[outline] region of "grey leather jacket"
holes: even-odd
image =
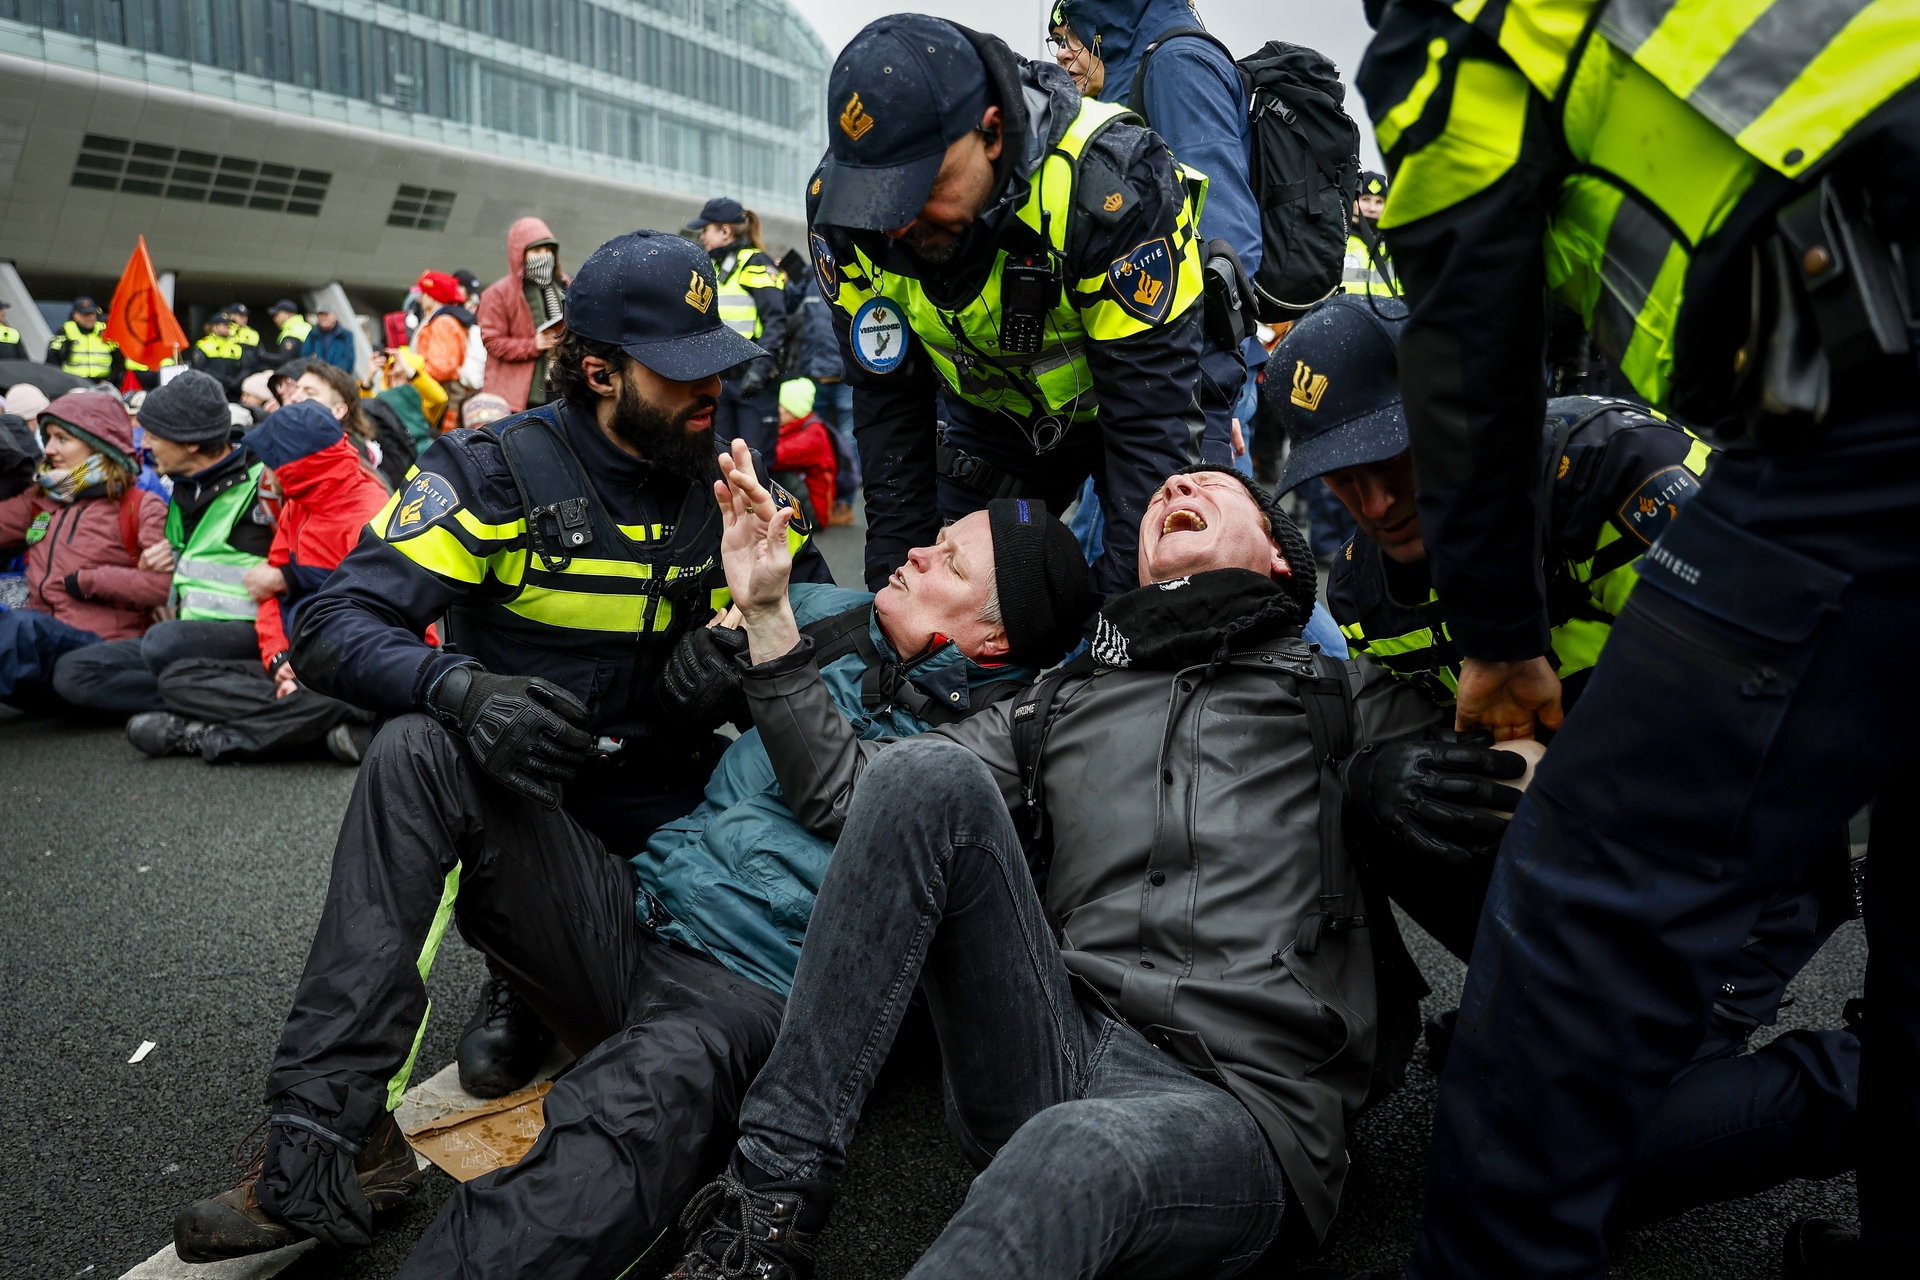
[[[1077,986],[1201,1075],[1231,1090],[1261,1125],[1316,1236],[1331,1225],[1348,1165],[1346,1125],[1366,1098],[1374,1064],[1377,1026],[1372,926],[1325,934],[1311,956],[1295,948],[1303,918],[1319,909],[1319,771],[1303,706],[1286,672],[1310,660],[1303,641],[1276,638],[1250,647],[1209,678],[1203,666],[1175,672],[1104,668],[1066,681],[1057,693],[1041,747],[1039,780],[1055,846],[1045,902],[1064,927],[1063,953]],[[829,839],[838,835],[863,768],[886,743],[859,740],[826,693],[804,640],[795,652],[748,670],[744,690],[787,801],[804,825]],[[1356,746],[1432,724],[1438,713],[1413,690],[1364,659],[1348,665]],[[1017,821],[1025,808],[1010,733],[1011,700],[934,731],[968,748],[988,765]],[[1340,849],[1354,914],[1368,914],[1354,870]]]

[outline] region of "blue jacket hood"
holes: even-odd
[[[1125,102],[1142,52],[1163,30],[1203,25],[1195,12],[1184,0],[1065,0],[1063,7],[1067,20],[1078,37],[1090,47],[1099,39],[1098,55],[1105,62],[1105,83],[1099,98],[1108,102]]]

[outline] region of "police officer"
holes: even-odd
[[[711,256],[719,283],[717,303],[721,320],[729,328],[774,354],[782,350],[787,322],[783,276],[760,244],[758,216],[733,199],[718,197],[710,200],[686,229],[697,232],[701,243]],[[754,358],[724,377],[715,428],[716,443],[741,438],[765,457],[772,458],[777,448],[779,377],[775,355]]]
[[[695,245],[671,233],[640,231],[609,240],[582,267],[566,293],[567,335],[554,350],[555,401],[481,429],[439,436],[357,546],[302,611],[291,658],[306,685],[391,716],[369,748],[339,837],[326,907],[267,1084],[273,1118],[261,1172],[223,1195],[188,1206],[176,1221],[176,1249],[199,1260],[264,1251],[312,1235],[337,1244],[366,1242],[374,1208],[404,1201],[419,1181],[389,1111],[405,1090],[428,1009],[423,977],[451,918],[487,944],[497,975],[468,1030],[488,1032],[482,1062],[462,1042],[461,1075],[493,1095],[525,1083],[552,1038],[500,978],[541,969],[548,950],[598,946],[574,917],[494,892],[500,863],[586,843],[623,858],[639,852],[653,829],[694,809],[717,754],[711,722],[689,721],[662,701],[656,685],[675,643],[726,606],[712,426],[720,371],[759,357],[758,348],[720,323],[712,263]],[[810,581],[831,581],[817,549],[802,545],[794,565]],[[435,651],[420,637],[445,616],[447,645]]]
[[[1353,219],[1347,241],[1341,290],[1351,293],[1383,295],[1398,295],[1401,291],[1393,276],[1388,251],[1381,239],[1377,224],[1383,210],[1389,183],[1385,175],[1364,170],[1360,175],[1358,193],[1353,205]]]
[[[25,360],[27,357],[18,331],[6,325],[8,305],[4,299],[0,299],[0,360]]]
[[[1111,591],[1134,585],[1137,527],[1153,489],[1188,460],[1202,330],[1202,272],[1193,212],[1205,180],[1184,174],[1155,135],[1123,120],[1124,108],[1081,98],[1066,71],[1018,57],[1001,41],[935,18],[909,14],[883,18],[865,28],[838,57],[829,82],[829,153],[808,186],[811,254],[841,337],[866,483],[868,585],[877,587],[939,525],[1001,497],[1036,496],[1060,510],[1092,473],[1105,515],[1105,554],[1093,570],[1095,587]],[[941,405],[946,419],[944,440],[935,434]]]
[[[1820,6],[1496,1],[1477,7],[1405,0],[1387,8],[1358,78],[1395,180],[1380,222],[1414,307],[1398,349],[1426,549],[1462,665],[1456,721],[1513,736],[1562,719],[1539,551],[1543,291],[1576,309],[1637,394],[1740,443],[1638,564],[1639,586],[1505,838],[1490,898],[1471,969],[1437,1114],[1414,1276],[1605,1274],[1603,1227],[1668,1081],[1696,1049],[1731,960],[1723,940],[1747,934],[1774,890],[1889,779],[1909,777],[1920,734],[1920,696],[1909,682],[1860,678],[1859,657],[1919,627],[1920,382],[1894,264],[1915,262],[1920,116],[1912,41],[1892,35],[1887,0],[1850,7],[1843,22]],[[1866,1254],[1849,1274],[1893,1272],[1919,1254],[1920,1118],[1920,936],[1887,909],[1920,899],[1920,867],[1902,852],[1878,859],[1867,903],[1875,1027],[1863,1067],[1860,1190]],[[1914,839],[1911,786],[1882,792],[1872,842]]]
[[[284,298],[271,306],[270,317],[277,328],[276,340],[272,351],[261,350],[259,359],[263,366],[277,369],[301,354],[305,339],[312,329],[312,325],[302,315],[297,304]]]
[[[62,371],[94,382],[117,386],[124,371],[124,357],[117,343],[105,336],[99,309],[91,297],[83,295],[74,299],[69,318],[49,344],[45,363],[59,366]]]
[[[260,334],[249,325],[249,312],[245,304],[237,301],[224,310],[232,321],[232,332],[231,337],[243,347],[256,348],[260,346]]]
[[[247,362],[249,350],[233,336],[236,326],[232,317],[226,312],[216,313],[207,323],[206,331],[189,353],[189,367],[205,372],[219,382],[231,401],[237,402],[241,384],[248,373]]]
[[[1744,1051],[1752,1032],[1775,1022],[1787,984],[1854,909],[1847,843],[1837,830],[1807,873],[1775,891],[1750,933],[1729,944],[1730,974],[1714,1002],[1709,1033],[1679,1072],[1650,1126],[1615,1226],[1659,1218],[1797,1178],[1828,1177],[1854,1167],[1859,1040],[1847,1030],[1787,1032],[1755,1054]],[[1291,445],[1281,489],[1317,486],[1344,503],[1360,529],[1334,559],[1326,598],[1351,648],[1418,690],[1450,723],[1460,667],[1443,603],[1431,587],[1394,352],[1405,308],[1343,295],[1301,318],[1275,350],[1266,396]],[[1636,583],[1644,552],[1699,490],[1711,450],[1692,433],[1633,403],[1587,397],[1549,401],[1539,440],[1540,475],[1550,511],[1542,557],[1552,652],[1568,708],[1575,701]],[[1493,865],[1487,856],[1468,857],[1400,821],[1402,806],[1459,805],[1460,798],[1394,789],[1458,748],[1430,732],[1365,753],[1347,773],[1353,794],[1392,798],[1391,809],[1375,802],[1372,815],[1402,839],[1369,843],[1364,852],[1377,883],[1457,958],[1468,960]],[[1428,1024],[1428,1043],[1443,1060],[1455,1021],[1451,1011]],[[1480,852],[1491,853],[1504,824],[1483,815],[1471,819]]]

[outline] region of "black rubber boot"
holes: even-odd
[[[257,1187],[266,1147],[264,1139],[235,1187],[217,1196],[192,1203],[177,1214],[173,1225],[176,1254],[184,1262],[207,1262],[252,1255],[282,1248],[308,1238],[308,1233],[275,1220],[258,1202]],[[399,1207],[417,1191],[423,1178],[411,1148],[406,1142],[392,1116],[388,1115],[365,1141],[354,1161],[359,1184],[376,1214]]]
[[[737,1277],[751,1277],[755,1280],[810,1280],[815,1268],[815,1242],[828,1217],[834,1197],[833,1185],[823,1180],[773,1181],[751,1188],[738,1176],[739,1158],[736,1153],[719,1179],[696,1192],[678,1222],[689,1243],[687,1255],[665,1280],[733,1280]]]
[[[554,1034],[512,989],[505,979],[491,975],[455,1052],[461,1088],[477,1098],[501,1097],[529,1084],[555,1040]]]
[[[1788,1229],[1783,1250],[1782,1275],[1785,1280],[1842,1280],[1866,1274],[1859,1233],[1830,1220],[1819,1218],[1808,1218],[1795,1223]]]

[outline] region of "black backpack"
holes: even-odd
[[[1249,184],[1260,210],[1263,262],[1251,280],[1259,319],[1269,323],[1290,321],[1340,288],[1352,206],[1359,190],[1358,129],[1343,107],[1344,91],[1333,64],[1316,50],[1272,40],[1258,52],[1236,62],[1249,108],[1252,136]],[[1232,57],[1225,44],[1199,27],[1172,30],[1144,50],[1129,91],[1128,107],[1147,121],[1142,94],[1146,71],[1153,54],[1169,40],[1185,35],[1205,39]]]

